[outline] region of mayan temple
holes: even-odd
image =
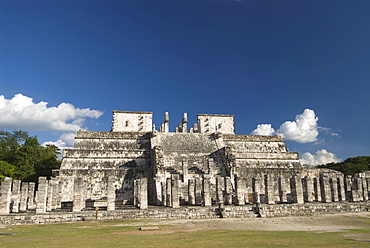
[[[264,216],[280,216],[303,213],[305,211],[330,211],[337,208],[341,211],[363,210],[369,195],[370,174],[366,172],[352,178],[336,171],[321,169],[304,169],[299,162],[299,153],[289,152],[282,137],[276,136],[238,135],[234,133],[234,115],[202,114],[197,115],[197,123],[189,125],[186,113],[173,133],[169,131],[169,114],[165,113],[164,120],[158,130],[152,124],[152,112],[113,111],[112,130],[107,132],[87,131],[78,131],[73,149],[64,150],[61,168],[55,171],[51,179],[40,177],[38,183],[22,182],[8,178],[1,180],[0,215],[7,215],[17,213],[30,213],[39,214],[66,212],[87,213],[78,217],[89,220],[89,211],[106,211],[106,218],[123,218],[123,210],[132,217],[149,218],[199,218],[219,216],[227,217]],[[304,204],[305,208],[295,208],[294,213],[291,206]],[[58,217],[47,217],[42,218],[53,222]],[[136,212],[130,214],[127,209],[130,205]],[[144,212],[154,207],[157,212]],[[177,211],[168,212],[169,209]]]

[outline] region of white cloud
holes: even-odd
[[[307,152],[303,154],[301,159],[300,160],[301,164],[316,165],[325,164],[333,162],[339,162],[342,160],[338,158],[337,158],[335,154],[333,153],[331,153],[324,149],[323,149],[316,151],[316,154],[312,154],[308,152]]]
[[[97,110],[75,108],[72,104],[66,103],[62,103],[55,107],[48,107],[46,102],[42,101],[38,103],[34,103],[32,98],[17,93],[13,98],[8,100],[2,95],[0,95],[0,128],[5,129],[9,128],[14,129],[21,129],[29,131],[47,131],[51,130],[56,131],[71,132],[75,132],[81,128],[86,118],[98,118],[104,113]]]
[[[287,121],[281,125],[277,131],[277,135],[282,136],[286,140],[290,140],[295,141],[300,143],[304,143],[315,142],[319,133],[318,130],[318,124],[317,126],[318,117],[316,116],[314,111],[306,108],[302,114],[296,116],[295,121]]]
[[[61,149],[65,149],[72,148],[74,143],[74,138],[76,137],[76,133],[69,132],[71,133],[64,133],[59,137],[57,141],[47,141],[42,144],[42,146],[50,145],[54,145]]]
[[[282,137],[286,140],[290,140],[295,141],[301,143],[306,143],[313,142],[317,141],[317,137],[319,133],[317,128],[319,128],[317,124],[318,118],[315,114],[314,110],[309,109],[305,109],[303,113],[296,116],[295,121],[288,121],[284,122],[276,132],[275,131],[270,124],[262,124],[258,125],[256,129],[252,131],[251,135],[252,134],[259,135],[278,135]]]
[[[270,124],[259,124],[256,129],[254,129],[251,133],[251,135],[261,135],[270,136],[275,134],[275,129],[271,127],[273,126]]]

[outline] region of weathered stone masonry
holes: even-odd
[[[61,167],[50,180],[40,177],[35,191],[35,184],[6,178],[1,182],[0,215],[33,212],[40,215],[51,212],[56,213],[62,211],[83,212],[95,209],[119,212],[127,206],[135,206],[145,213],[149,206],[161,206],[162,211],[168,208],[182,213],[181,206],[192,207],[198,211],[203,207],[224,217],[246,217],[245,210],[253,215],[277,216],[283,207],[294,214],[302,212],[304,208],[284,207],[302,204],[318,210],[323,203],[352,202],[366,202],[369,198],[369,189],[370,173],[362,173],[354,177],[345,176],[341,173],[333,170],[303,169],[299,162],[298,153],[288,152],[282,137],[272,136],[234,135],[234,115],[198,115],[198,122],[189,128],[186,114],[174,132],[169,132],[169,114],[165,114],[164,122],[158,132],[152,124],[152,112],[113,111],[113,123],[111,132],[78,131],[73,149],[65,150]],[[213,215],[206,211],[205,217]],[[353,209],[348,206],[341,209]],[[368,209],[362,205],[361,210]]]

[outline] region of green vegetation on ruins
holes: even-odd
[[[5,131],[0,131],[0,178],[7,177],[24,181],[37,181],[38,176],[46,176],[50,178],[53,169],[58,169],[62,162],[57,158],[60,153],[58,147],[53,145],[41,146],[36,136],[32,137],[29,136],[28,132],[19,130],[11,132]]]
[[[336,163],[330,163],[316,166],[318,167],[316,168],[324,168],[336,170],[341,172],[345,174],[346,175],[351,175],[353,176],[358,173],[365,171],[370,170],[370,156],[360,156],[358,157],[348,158],[342,162]]]

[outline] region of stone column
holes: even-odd
[[[163,182],[161,182],[161,189],[162,195],[161,200],[162,198],[162,206],[167,206],[167,190],[166,186],[167,182],[166,180]]]
[[[20,196],[20,191],[21,181],[19,180],[13,180],[12,187],[12,197],[11,195],[12,203],[12,212],[16,213],[19,212]]]
[[[266,203],[269,204],[275,204],[275,194],[274,183],[274,179],[272,175],[266,174],[264,180],[265,178],[265,193]]]
[[[364,175],[361,177],[362,183],[362,196],[364,201],[367,201],[369,199],[368,194],[368,186],[367,181],[365,177],[365,175]],[[365,173],[361,173],[363,174]]]
[[[46,177],[39,177],[38,180],[38,189],[36,193],[36,213],[46,213],[47,194],[48,188],[48,183]]]
[[[202,179],[198,178],[196,178],[195,181],[195,205],[203,205],[203,201],[202,197],[203,193],[202,191],[203,191]]]
[[[367,190],[368,191],[364,193],[367,193],[368,200],[370,197],[370,178],[366,178],[366,183],[368,187]]]
[[[166,200],[165,205],[169,207],[173,206],[172,205],[171,198],[172,200],[171,192],[172,194],[172,182],[171,178],[167,178],[166,181]]]
[[[362,201],[363,199],[363,193],[362,178],[358,177],[355,178],[356,186],[356,193],[357,191],[356,197],[357,195],[356,199],[357,197],[356,201]]]
[[[212,204],[211,197],[210,176],[208,175],[203,175],[203,198],[204,206],[211,206]]]
[[[281,175],[278,179],[279,194],[279,198],[280,202],[287,202],[287,192],[285,179],[284,179]]]
[[[53,193],[54,187],[54,181],[55,180],[52,179],[48,180],[48,182],[47,197],[46,210],[47,212],[52,211],[52,202],[53,196],[55,193],[54,191]]]
[[[216,191],[217,199],[217,203],[221,205],[221,208],[224,203],[224,199],[223,194],[225,186],[224,178],[218,175],[216,175]]]
[[[337,202],[339,200],[338,193],[338,185],[337,178],[330,178],[329,182],[330,182],[332,196],[332,200],[333,202]]]
[[[74,179],[73,196],[73,212],[80,211],[82,211],[85,207],[85,199],[84,195],[85,189],[85,184],[83,178],[79,177]]]
[[[225,204],[228,205],[232,204],[232,197],[233,189],[231,179],[230,177],[226,177],[225,180]]]
[[[345,201],[346,199],[345,189],[344,182],[344,177],[342,176],[340,176],[337,178],[338,182],[338,187],[339,197],[339,201]]]
[[[195,184],[194,179],[189,179],[188,182],[188,204],[191,205],[195,205]]]
[[[156,190],[156,197],[157,201],[156,201],[158,206],[162,206],[163,205],[162,190],[162,181],[161,183],[160,178],[156,177],[154,179]]]
[[[148,207],[148,193],[147,195],[148,189],[147,191],[148,185],[147,186],[148,181],[147,178],[143,178],[145,177],[139,179],[139,199],[140,209],[147,209]]]
[[[3,178],[1,183],[0,206],[0,215],[5,215],[10,213],[11,196],[11,192],[12,180],[13,179],[5,177],[7,178]]]
[[[331,202],[332,197],[331,196],[331,191],[330,186],[329,179],[327,175],[321,174],[320,177],[320,185],[322,200],[322,202]]]
[[[313,178],[314,186],[314,193],[315,199],[313,199],[317,202],[321,202],[322,200],[321,193],[320,182],[318,178]]]
[[[53,185],[52,205],[52,209],[60,209],[61,207],[61,199],[60,184],[59,180],[54,180]]]
[[[352,184],[352,177],[349,175],[348,174],[345,178],[345,184],[346,196],[346,200],[349,201],[354,201],[353,197]]]
[[[235,178],[235,185],[236,197],[237,205],[241,206],[245,205],[245,196],[244,191],[245,187],[245,183],[243,179],[237,176]]]
[[[299,175],[295,175],[290,178],[291,192],[292,200],[294,203],[298,203],[300,204],[304,203],[303,194],[302,181]]]
[[[184,160],[182,162],[182,168],[184,180],[188,178],[188,161]]]
[[[114,184],[116,180],[116,177],[114,176],[109,176],[107,182],[107,211],[111,211],[115,210],[115,201],[116,199],[115,186]]]
[[[254,203],[259,203],[261,202],[260,195],[261,183],[261,179],[258,177],[252,179],[253,185],[252,184],[253,193]]]
[[[28,200],[27,209],[35,209],[36,207],[35,201],[36,203],[35,196],[35,183],[33,182],[29,182],[28,187]]]
[[[21,185],[21,190],[20,205],[20,209],[18,209],[22,212],[25,212],[27,209],[28,191],[28,182],[22,182]]]
[[[303,183],[304,201],[307,202],[313,202],[313,184],[311,179],[309,176],[305,176],[302,181]]]
[[[171,207],[174,208],[178,208],[180,207],[179,196],[179,174],[172,174],[171,177]]]

